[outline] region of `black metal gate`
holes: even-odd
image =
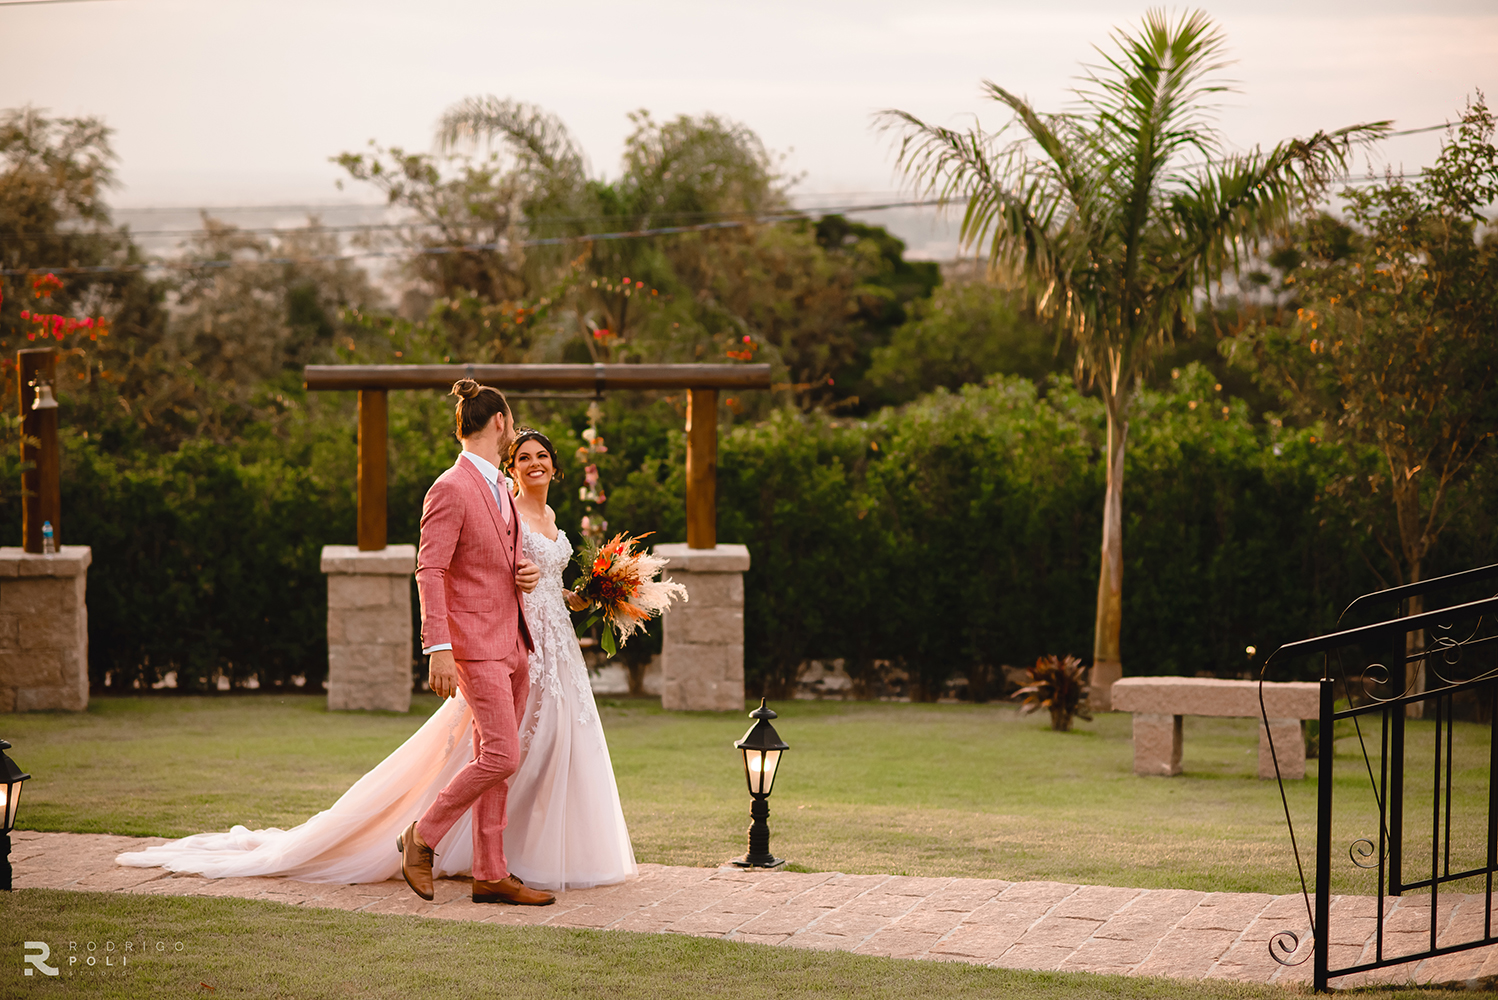
[[[1360,597],[1343,612],[1343,623],[1385,607],[1374,622],[1280,647],[1266,662],[1261,678],[1301,657],[1321,656],[1314,906],[1307,886],[1282,779],[1280,786],[1314,939],[1312,951],[1295,960],[1302,942],[1288,931],[1271,940],[1271,954],[1284,965],[1314,959],[1314,988],[1325,991],[1331,979],[1498,943],[1493,924],[1494,873],[1498,871],[1498,799],[1492,779],[1498,764],[1498,601],[1493,595],[1498,564]],[[1345,942],[1334,959],[1333,882],[1356,882],[1355,894],[1375,897],[1373,912],[1350,919],[1373,922],[1369,943],[1354,958]],[[1391,899],[1429,893],[1429,928],[1388,927]],[[1452,894],[1485,897],[1481,924],[1461,933],[1450,924]],[[1346,827],[1348,814],[1369,828],[1348,844],[1345,861],[1333,862],[1336,826]],[[1338,782],[1336,743],[1356,738],[1355,780]],[[1486,723],[1481,729],[1463,726],[1458,741],[1458,714]]]

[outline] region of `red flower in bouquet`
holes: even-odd
[[[662,614],[674,600],[687,600],[687,591],[682,585],[657,579],[666,563],[665,559],[635,549],[647,535],[634,537],[621,533],[603,544],[589,543],[582,551],[580,561],[586,571],[575,587],[575,594],[592,604],[589,615],[579,627],[579,634],[601,621],[604,626],[600,645],[609,657],[651,619]]]

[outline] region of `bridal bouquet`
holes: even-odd
[[[686,588],[669,580],[661,581],[657,579],[667,560],[635,549],[648,534],[637,538],[622,533],[603,543],[587,542],[578,558],[584,572],[573,590],[579,598],[590,603],[587,617],[578,627],[579,636],[598,622],[604,623],[600,644],[606,654],[612,657],[630,637],[650,620],[665,611],[673,601],[689,599]]]

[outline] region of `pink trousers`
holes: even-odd
[[[474,758],[453,777],[417,824],[422,841],[435,846],[470,807],[473,812],[473,878],[492,882],[506,878],[509,873],[503,849],[508,781],[518,768],[520,747],[518,729],[529,692],[528,654],[518,642],[516,651],[503,660],[456,661],[459,687],[474,716]]]

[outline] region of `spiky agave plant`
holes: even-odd
[[[1053,731],[1068,731],[1075,716],[1091,721],[1090,707],[1087,698],[1086,669],[1078,658],[1069,655],[1063,658],[1055,656],[1040,656],[1035,665],[1027,671],[1027,684],[1014,693],[1013,699],[1025,698],[1020,714],[1029,714],[1041,708],[1049,709]]]

